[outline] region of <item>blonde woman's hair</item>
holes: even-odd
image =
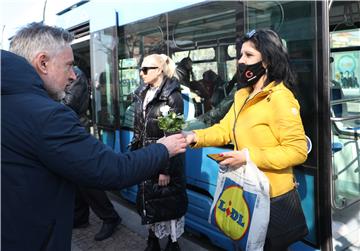
[[[174,61],[171,58],[164,54],[152,54],[146,57],[147,58],[152,58],[156,60],[162,68],[163,69],[163,73],[166,77],[171,78],[175,77],[176,78],[178,79],[178,77],[176,73],[176,65]]]

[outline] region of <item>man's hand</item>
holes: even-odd
[[[163,144],[167,149],[169,153],[169,156],[170,158],[180,153],[181,153],[185,152],[187,144],[186,145],[186,140],[184,136],[185,135],[178,133],[180,134],[176,134],[166,137],[161,138],[156,142]]]

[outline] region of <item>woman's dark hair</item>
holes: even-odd
[[[296,76],[290,66],[289,56],[286,48],[283,44],[281,39],[277,33],[269,29],[261,29],[257,30],[254,30],[246,34],[241,41],[243,43],[247,41],[251,41],[255,45],[255,49],[259,51],[262,56],[262,60],[267,66],[267,82],[264,84],[266,85],[273,81],[275,81],[278,85],[282,80],[285,86],[289,89],[295,94],[296,86]]]

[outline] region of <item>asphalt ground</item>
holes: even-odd
[[[135,206],[129,202],[111,193],[107,193],[113,204],[115,209],[123,220],[117,228],[116,232],[108,239],[101,241],[94,241],[94,235],[101,229],[102,222],[92,211],[90,214],[90,224],[87,228],[79,229],[73,229],[72,242],[71,251],[136,251],[144,250],[146,246],[147,231],[145,226],[141,225],[141,220],[135,209]],[[209,240],[204,237],[185,232],[179,241],[181,250],[202,251],[222,251],[223,249],[218,248],[210,243]],[[167,238],[165,238],[159,242],[163,250],[166,246]]]
[[[73,229],[71,251],[141,251],[145,249],[146,245],[147,231],[145,226],[141,225],[141,220],[135,209],[135,205],[111,193],[107,193],[113,204],[115,209],[123,220],[117,228],[116,232],[109,238],[103,241],[95,241],[94,238],[95,234],[100,230],[102,222],[91,210],[90,217],[90,226],[83,229]],[[208,239],[202,236],[192,234],[194,233],[185,232],[179,241],[180,246],[182,251],[225,251],[210,243]],[[353,247],[344,248],[343,245],[335,245],[334,250],[337,251],[360,251],[360,237],[359,240]],[[166,238],[160,241],[162,249],[164,249],[166,245],[167,240]]]

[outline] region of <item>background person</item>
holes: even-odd
[[[10,48],[14,53],[1,50],[1,168],[1,249],[7,251],[70,250],[73,219],[75,184],[102,189],[119,189],[136,184],[150,177],[169,161],[170,157],[184,152],[186,146],[184,137],[180,134],[160,139],[157,143],[130,153],[118,154],[92,136],[80,125],[77,115],[68,107],[58,102],[65,96],[64,88],[76,79],[73,69],[73,55],[71,47],[72,35],[63,29],[47,26],[40,23],[32,23],[18,31],[11,41]]]
[[[259,30],[248,33],[243,39],[241,49],[241,56],[238,62],[238,82],[243,87],[236,92],[233,104],[228,112],[220,122],[207,129],[197,130],[188,133],[187,142],[195,147],[214,146],[221,146],[233,142],[235,151],[221,153],[226,158],[219,164],[231,168],[238,168],[247,163],[243,149],[248,148],[252,161],[269,177],[271,202],[270,209],[270,218],[264,250],[275,250],[279,251],[286,250],[289,245],[299,240],[306,235],[308,231],[294,180],[293,167],[304,162],[307,157],[307,147],[305,135],[300,115],[300,107],[292,91],[295,83],[294,75],[290,68],[288,54],[279,36],[273,30]]]
[[[185,222],[184,218],[187,208],[186,180],[184,166],[185,156],[182,154],[173,158],[167,163],[161,167],[160,171],[139,185],[137,197],[137,209],[142,219],[142,223],[148,225],[149,233],[147,244],[146,251],[154,250],[160,250],[159,239],[169,236],[169,240],[165,250],[180,250],[177,240],[184,231],[184,226]],[[158,117],[162,115],[160,109],[165,106],[169,106],[171,110],[178,114],[183,114],[183,101],[180,90],[180,85],[178,81],[174,76],[175,72],[175,63],[167,56],[163,54],[152,54],[144,58],[141,68],[140,75],[144,83],[136,90],[134,95],[135,107],[134,138],[132,142],[132,149],[139,149],[152,143],[163,136],[165,132],[160,129],[158,125]]]
[[[192,61],[190,57],[184,57],[179,63],[176,68],[176,74],[178,77],[181,83],[189,87],[190,87],[191,84],[190,83],[191,81],[195,81],[195,79],[192,67]]]
[[[105,191],[79,186],[76,187],[75,202],[75,207],[73,228],[81,228],[89,226],[89,211],[90,206],[93,211],[103,222],[102,226],[99,232],[95,235],[94,240],[101,241],[111,236],[115,230],[117,225],[121,222],[121,219],[108,198]],[[74,67],[74,71],[76,75],[76,80],[71,83],[65,90],[65,96],[61,102],[72,108],[76,112],[79,117],[81,125],[84,126],[87,131],[90,132],[89,124],[89,120],[86,113],[89,107],[90,93],[90,85],[87,76],[78,67]]]

